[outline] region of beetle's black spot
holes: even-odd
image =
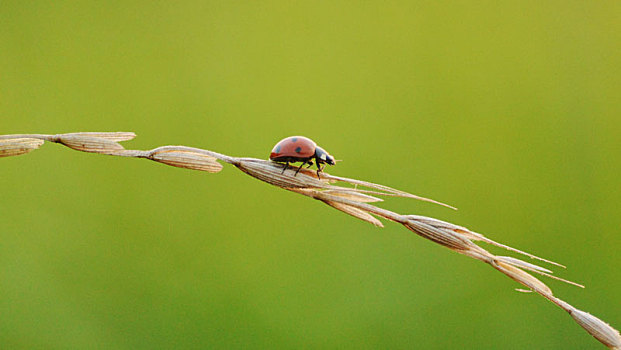
[[[282,146],[278,145],[275,150],[275,153],[280,153],[281,147]]]
[[[296,153],[300,153],[302,149],[301,147],[297,147],[295,150]]]
[[[296,137],[295,137],[290,140],[293,142],[297,142],[298,138]]]

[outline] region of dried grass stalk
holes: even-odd
[[[544,283],[529,273],[535,273],[577,286],[584,287],[579,284],[552,275],[552,270],[515,258],[504,256],[496,256],[473,242],[482,242],[547,263],[562,267],[565,266],[494,241],[479,233],[474,232],[464,227],[432,218],[415,215],[403,215],[369,204],[383,201],[380,197],[405,197],[434,203],[456,209],[446,204],[381,185],[359,180],[329,175],[323,172],[320,179],[314,171],[302,168],[296,177],[294,169],[283,170],[282,164],[260,159],[232,157],[212,151],[184,146],[164,146],[145,151],[124,149],[118,142],[132,139],[136,134],[129,132],[117,132],[115,133],[78,133],[51,135],[43,134],[34,134],[6,135],[0,136],[0,157],[16,155],[27,153],[39,147],[44,140],[63,144],[75,150],[126,157],[145,158],[172,166],[215,173],[222,169],[221,161],[235,166],[245,173],[267,183],[320,201],[340,211],[379,227],[384,227],[379,218],[399,223],[418,235],[459,253],[484,262],[532,291],[537,293],[571,314],[576,322],[603,344],[613,349],[621,349],[621,338],[618,331],[599,319],[583,311],[578,310],[566,302],[554,296],[551,289]]]

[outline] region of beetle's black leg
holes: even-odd
[[[316,157],[315,159],[316,161],[317,169],[316,174],[317,172],[318,179],[322,179],[320,177],[320,173],[322,170],[321,164],[319,160],[320,159]]]
[[[304,163],[299,167],[298,168],[295,173],[294,176],[298,175],[297,174],[300,170],[306,163],[308,161],[304,161]]]
[[[309,165],[306,167],[309,168],[314,165],[314,164],[312,160],[309,160],[308,163]]]
[[[280,173],[283,174],[284,174],[285,170],[288,168],[289,164],[289,163],[287,160],[285,167],[284,167],[282,172]]]

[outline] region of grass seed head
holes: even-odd
[[[219,161],[234,165],[247,174],[272,185],[319,200],[342,212],[379,227],[384,227],[378,217],[399,223],[418,235],[462,254],[489,264],[499,271],[559,306],[570,313],[576,322],[602,343],[612,349],[621,350],[621,338],[618,331],[596,317],[577,309],[555,296],[547,285],[524,270],[536,273],[571,284],[583,286],[551,275],[551,270],[511,257],[495,256],[472,241],[480,241],[558,266],[564,266],[494,241],[478,233],[471,231],[464,227],[428,217],[413,215],[402,215],[368,203],[382,202],[381,196],[405,197],[434,203],[456,209],[446,204],[381,185],[359,180],[335,176],[325,173],[319,179],[315,171],[304,169],[295,174],[295,167],[284,170],[284,165],[273,161],[250,158],[238,158],[203,149],[181,146],[162,146],[148,151],[124,149],[118,142],[129,140],[136,136],[132,132],[90,133],[82,132],[56,135],[38,134],[0,135],[0,157],[14,156],[27,153],[37,148],[45,141],[56,142],[79,151],[107,154],[118,156],[150,159],[171,166],[217,173],[223,168]]]

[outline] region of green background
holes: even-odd
[[[559,275],[586,284],[584,290],[546,279],[556,295],[620,328],[621,166],[621,5],[618,1],[426,2],[251,2],[1,1],[0,6],[0,134],[94,131],[135,131],[138,139],[124,143],[126,148],[143,149],[179,144],[204,148],[235,156],[266,158],[273,145],[284,136],[300,134],[310,137],[343,162],[327,170],[333,174],[369,180],[456,205],[459,211],[405,199],[388,199],[382,206],[400,213],[425,215],[464,225],[491,238],[568,265]],[[4,349],[374,348],[565,349],[601,347],[564,312],[538,296],[514,292],[519,285],[487,266],[425,240],[390,222],[381,230],[307,198],[261,183],[228,165],[218,175],[179,169],[145,161],[76,152],[55,144],[46,144],[30,155],[0,159],[0,347]]]

